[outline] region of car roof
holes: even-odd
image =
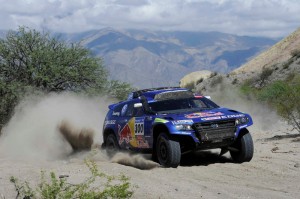
[[[188,89],[184,88],[176,87],[161,87],[159,88],[154,88],[146,89],[135,91],[129,94],[127,100],[131,100],[142,97],[143,95],[146,99],[147,97],[148,102],[156,101],[161,100],[171,99],[176,98],[181,98],[192,97],[194,96],[193,92]]]
[[[156,98],[155,97],[162,93],[172,92],[189,91],[189,90],[185,88],[175,87],[162,87],[158,88],[154,88],[146,89],[135,91],[130,94],[129,95],[127,100],[130,100],[141,97],[141,96],[145,96],[146,97],[148,101],[152,101]]]
[[[113,104],[109,105],[109,109],[113,109],[116,105],[122,104],[131,101],[137,101],[140,97],[144,96],[147,100],[149,103],[161,100],[172,99],[177,98],[196,97],[202,97],[204,96],[194,93],[188,89],[184,88],[176,87],[160,87],[158,88],[153,88],[138,90],[133,92],[129,94],[127,100],[118,102],[118,103]]]

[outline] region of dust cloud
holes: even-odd
[[[157,163],[147,159],[141,155],[132,155],[125,153],[117,153],[112,157],[111,162],[116,163],[122,164],[123,165],[130,166],[143,170],[147,170],[159,167],[161,166]]]
[[[35,163],[42,161],[62,160],[75,161],[80,161],[86,158],[89,158],[95,161],[110,161],[105,152],[100,150],[102,142],[102,133],[103,123],[109,104],[113,103],[112,100],[102,97],[89,97],[68,93],[62,93],[60,94],[50,94],[42,96],[28,96],[15,108],[15,112],[8,124],[4,127],[0,141],[0,158],[7,158],[24,161],[31,161]],[[140,155],[131,156],[123,153],[119,153],[111,159],[111,162],[134,167],[141,169],[151,169],[157,167],[159,164],[146,159]]]
[[[216,102],[219,106],[228,108],[250,114],[253,120],[254,124],[253,126],[249,127],[250,132],[254,134],[259,134],[262,132],[270,132],[270,134],[279,133],[287,130],[287,125],[277,114],[275,110],[273,110],[267,105],[257,101],[254,97],[242,95],[239,90],[235,87],[231,85],[222,84],[222,85],[218,87],[213,90],[211,89],[204,94],[207,95],[211,95],[212,101]]]
[[[102,143],[101,131],[103,122],[107,111],[108,100],[101,97],[96,97],[88,98],[83,96],[67,93],[52,94],[41,96],[28,96],[16,107],[15,112],[8,124],[4,127],[0,142],[0,157],[6,156],[6,157],[26,159],[31,158],[37,160],[51,160],[64,158],[71,153],[75,147],[83,147],[75,138],[79,139],[84,138],[87,142],[82,145]]]

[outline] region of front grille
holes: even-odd
[[[232,120],[224,120],[207,122],[199,123],[195,123],[193,126],[196,132],[196,134],[199,140],[203,142],[211,141],[212,142],[217,141],[221,141],[224,139],[230,138],[234,138],[235,130],[236,132],[235,120],[230,119]]]

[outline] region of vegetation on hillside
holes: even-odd
[[[110,81],[108,78],[108,73],[105,69],[100,59],[93,56],[91,52],[77,43],[68,43],[52,36],[47,31],[46,33],[24,27],[20,27],[17,31],[9,31],[4,39],[0,39],[0,132],[2,126],[6,123],[12,114],[14,107],[25,94],[35,92],[42,93],[68,91],[77,92],[84,92],[90,94],[105,94],[123,100],[132,89],[129,84],[116,81]]]
[[[290,72],[286,79],[284,80],[267,81],[273,72],[273,70],[269,68],[270,69],[264,69],[258,77],[251,79],[247,80],[241,87],[241,91],[245,94],[254,96],[260,101],[267,104],[276,110],[279,115],[291,125],[300,133],[300,75],[296,72]],[[295,62],[295,57],[300,57],[300,51],[292,51],[292,58],[282,65],[283,69],[285,69]],[[294,64],[299,64],[298,62]]]
[[[37,198],[46,199],[57,199],[55,198],[68,199],[76,198],[85,199],[91,199],[98,198],[96,199],[109,198],[131,198],[134,193],[132,189],[136,186],[132,186],[129,181],[129,178],[123,175],[117,176],[111,176],[99,171],[94,161],[86,160],[85,162],[91,174],[91,175],[82,182],[78,184],[72,184],[68,182],[64,176],[57,177],[57,176],[54,172],[50,172],[50,179],[46,178],[45,172],[42,171],[40,180],[34,189],[27,181],[21,183],[16,177],[12,176],[10,179],[11,183],[13,183],[17,193],[16,198],[20,198],[33,199]]]

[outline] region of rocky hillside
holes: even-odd
[[[250,61],[240,67],[236,69],[232,72],[233,74],[248,73],[255,73],[258,71],[262,71],[262,69],[269,68],[277,64],[286,62],[291,58],[293,57],[293,53],[296,53],[297,50],[300,50],[300,28],[294,32],[284,39],[277,43],[268,50],[262,53],[254,58]]]
[[[235,69],[230,73],[226,75],[219,74],[213,75],[203,81],[199,82],[195,82],[194,88],[199,91],[203,92],[210,91],[214,90],[214,88],[222,83],[226,85],[241,85],[246,81],[256,88],[262,87],[273,81],[278,80],[284,80],[291,77],[295,74],[300,74],[300,28],[288,36],[277,43],[269,49],[263,52],[239,68]],[[194,77],[194,79],[200,79],[203,75],[200,70],[200,77]]]

